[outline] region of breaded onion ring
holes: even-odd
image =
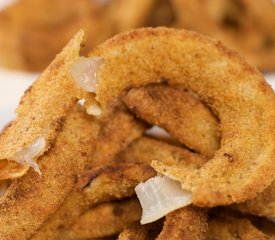
[[[91,56],[103,57],[104,61],[98,73],[99,78],[96,98],[104,108],[119,99],[126,90],[159,82],[163,79],[170,85],[189,89],[195,93],[207,104],[220,120],[222,137],[221,142],[221,147],[209,161],[200,169],[191,171],[183,168],[174,168],[156,162],[152,165],[160,172],[176,180],[180,180],[183,188],[193,193],[193,204],[201,206],[209,206],[224,205],[243,201],[253,198],[274,180],[274,167],[273,160],[275,144],[274,122],[275,116],[275,97],[272,90],[265,81],[260,72],[248,64],[234,52],[230,51],[219,42],[189,31],[162,28],[148,29],[131,30],[130,32],[118,35],[92,51]]]
[[[9,127],[8,126],[0,136],[0,179],[18,178],[25,174],[31,164],[22,165],[10,160],[15,160],[15,155],[19,159],[18,153],[27,149],[38,139],[42,137],[45,141],[45,145],[35,158],[47,151],[54,142],[61,128],[65,117],[68,112],[77,101],[77,90],[75,82],[68,73],[68,69],[71,67],[72,63],[79,58],[79,54],[83,41],[85,35],[84,31],[79,31],[63,50],[42,74],[38,80],[27,90],[21,100],[20,104],[16,110],[18,115]]]

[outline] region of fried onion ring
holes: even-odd
[[[45,138],[45,146],[39,154],[40,155],[47,151],[54,142],[62,126],[65,117],[68,112],[77,101],[77,89],[74,81],[68,73],[68,69],[71,67],[72,63],[79,58],[79,54],[83,41],[85,35],[84,31],[79,31],[63,50],[42,74],[38,80],[27,90],[21,100],[20,104],[16,110],[18,115],[9,127],[8,126],[0,136],[0,179],[18,178],[24,175],[31,165],[22,165],[10,160],[13,160],[17,153],[27,148],[33,144],[35,140],[41,137]]]
[[[275,141],[274,126],[275,112],[274,108],[275,98],[273,91],[268,85],[259,71],[248,64],[234,52],[230,51],[219,42],[188,31],[162,28],[152,29],[148,28],[131,31],[117,36],[96,48],[90,55],[104,58],[104,62],[99,71],[99,79],[95,97],[101,104],[105,108],[119,99],[127,89],[144,86],[150,83],[157,83],[164,79],[170,85],[188,89],[198,95],[211,109],[219,117],[222,136],[220,149],[216,151],[214,157],[210,160],[200,169],[192,171],[183,169],[178,169],[154,162],[153,166],[160,172],[176,180],[180,180],[183,188],[193,193],[193,204],[201,206],[208,206],[225,205],[243,201],[253,198],[274,180],[274,166],[273,161]]]

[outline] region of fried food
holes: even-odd
[[[129,109],[133,112],[140,118],[151,124],[155,124],[163,128],[183,144],[192,149],[208,157],[212,157],[217,149],[219,148],[220,138],[218,121],[213,115],[208,108],[203,105],[199,99],[195,97],[191,92],[185,92],[181,90],[163,85],[150,85],[143,88],[137,88],[131,89],[123,99]],[[167,101],[167,99],[173,99],[173,101]]]
[[[99,78],[96,93],[96,98],[105,110],[114,101],[118,101],[129,88],[141,87],[151,83],[159,83],[165,78],[168,85],[186,88],[193,92],[219,117],[222,136],[220,149],[216,151],[214,157],[205,164],[202,168],[191,171],[183,168],[175,168],[153,161],[153,167],[159,172],[173,179],[181,181],[182,188],[193,192],[193,204],[201,206],[209,206],[225,205],[244,201],[253,198],[267,187],[274,180],[274,168],[273,159],[275,142],[273,129],[275,113],[274,107],[275,101],[274,93],[261,74],[253,67],[248,64],[234,52],[230,51],[219,42],[188,31],[162,28],[151,29],[147,28],[132,31],[118,35],[93,50],[89,56],[103,57],[104,61],[98,73]]]
[[[101,203],[124,199],[128,197],[132,197],[135,193],[134,189],[139,182],[145,181],[156,174],[154,170],[148,164],[142,164],[126,163],[122,165],[107,165],[102,167],[98,167],[85,172],[79,180],[77,189],[76,189],[70,193],[56,213],[51,216],[37,233],[33,235],[32,240],[45,240],[62,238],[78,218],[80,216],[94,206]]]
[[[84,35],[84,31],[80,31],[69,43],[50,65],[42,74],[38,80],[27,90],[21,100],[20,104],[17,109],[17,117],[10,126],[6,128],[0,136],[0,180],[22,177],[30,167],[30,161],[26,162],[24,158],[20,159],[19,153],[27,149],[38,139],[42,137],[45,142],[42,150],[34,157],[34,161],[39,155],[42,155],[51,147],[60,131],[67,113],[77,101],[77,89],[74,81],[68,73],[68,69],[71,67],[72,63],[78,59],[80,50],[83,43]],[[17,162],[12,161],[17,155]],[[31,162],[35,165],[35,161]]]
[[[122,232],[120,234],[118,238],[120,240],[129,240],[133,239],[144,240],[154,239],[159,240],[175,240],[179,239],[194,240],[198,239],[199,240],[206,239],[207,231],[207,213],[203,210],[190,206],[183,208],[179,209],[167,215],[164,222],[163,227],[159,228],[156,223],[152,223],[145,225],[135,225],[128,227]]]
[[[201,209],[196,208],[189,206],[177,210],[168,214],[165,218],[164,226],[160,234],[156,239],[159,240],[170,240],[168,239],[175,240],[181,239],[192,240],[198,240],[205,239],[207,232],[208,228],[207,223],[207,217],[206,213]]]
[[[134,225],[127,227],[119,234],[118,239],[119,240],[130,240],[134,239],[139,240],[147,240],[148,238],[148,234],[147,227],[143,225],[144,226],[138,224]]]
[[[5,226],[0,229],[0,239],[28,239],[33,233],[39,229],[47,218],[58,209],[62,202],[75,185],[77,176],[84,167],[89,155],[93,152],[96,136],[99,129],[97,122],[76,107],[71,109],[71,113],[67,116],[62,129],[58,135],[55,142],[45,155],[39,158],[38,162],[42,172],[42,177],[30,169],[26,175],[13,181],[5,194],[0,200],[0,220],[1,226]]]
[[[155,85],[157,86],[148,86],[144,88],[134,89],[128,92],[124,100],[128,106],[135,114],[151,123],[155,123],[167,129],[172,135],[174,129],[176,138],[184,137],[181,143],[191,146],[195,143],[199,146],[196,150],[200,150],[206,143],[211,141],[208,139],[202,140],[203,138],[198,132],[207,137],[212,137],[212,142],[216,143],[208,147],[208,153],[214,152],[219,141],[217,132],[218,124],[214,117],[200,101],[194,96],[167,86]],[[192,167],[195,169],[202,166],[208,160],[201,155],[191,153],[183,148],[177,147],[155,140],[144,137],[131,145],[120,158],[138,162],[146,162],[150,165],[152,160],[159,160],[169,165],[177,164],[181,162],[184,166]],[[275,216],[275,181],[272,184],[255,198],[244,203],[238,204],[234,207],[243,212],[260,216],[267,216],[265,217]],[[209,125],[208,132],[202,133],[207,126]],[[188,133],[193,130],[195,135]],[[170,126],[170,122],[177,126]],[[186,120],[187,126],[184,125]],[[203,155],[207,155],[205,151]],[[189,161],[192,164],[188,165]]]
[[[181,27],[192,30],[217,38],[231,48],[236,50],[242,54],[248,61],[257,66],[262,70],[267,71],[271,71],[275,70],[275,35],[274,31],[275,19],[275,8],[273,0],[260,0],[256,1],[244,0],[212,0],[208,1],[190,0],[171,0],[174,6],[174,10],[177,16],[179,23],[179,27]]]
[[[233,239],[248,240],[252,239],[267,240],[275,239],[275,235],[269,235],[264,233],[255,227],[247,218],[243,217],[238,217],[233,215],[227,214],[221,214],[217,216],[216,216],[209,220],[208,224],[208,229],[209,229],[208,233],[207,240],[214,240],[218,239],[229,240]]]
[[[153,160],[158,160],[168,165],[182,164],[183,166],[187,166],[192,169],[196,169],[202,167],[206,163],[208,159],[202,155],[192,152],[182,147],[175,146],[165,142],[155,139],[148,137],[144,136],[139,139],[133,142],[122,152],[118,155],[116,160],[117,162],[140,163],[146,163],[150,165]]]
[[[126,148],[130,143],[137,139],[142,135],[145,130],[145,124],[138,120],[131,114],[124,109],[116,108],[106,115],[104,121],[106,121],[103,128],[102,128],[96,144],[96,149],[87,168],[93,168],[99,166],[103,166],[112,163],[115,157],[121,150]],[[112,119],[112,121],[109,120]]]
[[[247,213],[259,216],[271,217],[275,217],[275,181],[273,181],[273,183],[264,191],[260,194],[254,199],[251,200],[244,203],[238,204],[234,206],[234,208],[244,213]]]
[[[118,201],[120,202],[110,202],[101,204],[93,208],[81,215],[71,228],[65,235],[69,236],[68,239],[82,239],[97,238],[115,235],[121,232],[126,226],[134,223],[140,220],[141,216],[141,208],[139,202],[136,198],[131,198],[133,199]]]

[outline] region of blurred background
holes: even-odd
[[[131,29],[141,27],[148,27],[165,26],[177,28],[182,28],[198,32],[220,40],[227,46],[236,51],[265,74],[266,78],[275,89],[275,3],[271,0],[0,0],[0,130],[15,117],[14,111],[22,94],[48,65],[67,42],[80,28],[86,29],[88,34],[87,43],[83,53],[87,53],[93,48],[102,42],[116,34]]]

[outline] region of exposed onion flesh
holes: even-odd
[[[11,159],[23,165],[27,165],[32,167],[35,171],[41,175],[41,172],[38,165],[34,160],[34,158],[38,157],[39,155],[45,148],[46,143],[44,137],[39,137],[28,147],[23,149],[15,154]]]
[[[100,68],[104,61],[103,58],[99,57],[85,58],[87,57],[80,57],[72,66],[70,70],[70,72],[72,76],[76,82],[79,87],[86,91],[96,93],[98,78],[98,72]]]
[[[188,191],[182,190],[180,183],[169,178],[164,176],[158,176],[151,178],[145,182],[139,184],[135,189],[138,198],[141,204],[142,208],[142,213],[141,224],[145,224],[156,221],[169,213],[175,210],[188,205],[192,203],[192,193]]]
[[[172,138],[170,134],[162,128],[159,127],[155,125],[154,126],[146,130],[145,133],[146,135],[162,139],[162,138],[167,139]]]
[[[99,103],[96,101],[93,102],[93,103],[88,106],[87,106],[86,110],[87,114],[95,116],[100,116],[102,114],[103,110]]]

